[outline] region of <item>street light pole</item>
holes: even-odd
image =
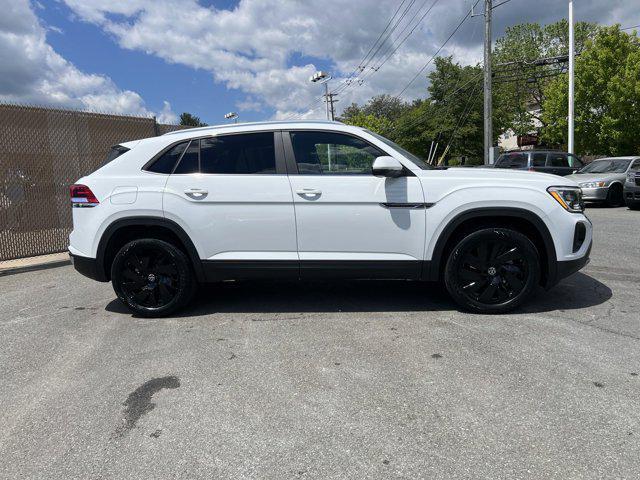
[[[485,27],[484,50],[484,164],[490,164],[490,150],[493,145],[492,118],[492,71],[491,60],[492,38],[492,27],[491,23],[492,19],[492,0],[485,0],[484,11]]]
[[[568,108],[568,153],[574,153],[574,90],[575,86],[574,79],[575,72],[574,65],[575,49],[574,45],[575,41],[574,26],[573,0],[569,0],[569,77]]]

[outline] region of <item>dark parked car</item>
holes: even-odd
[[[499,156],[494,166],[494,168],[500,168],[526,170],[552,174],[563,176],[569,175],[581,169],[584,165],[578,156],[564,152],[537,150],[530,151],[514,151],[505,153]]]

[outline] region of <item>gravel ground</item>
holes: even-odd
[[[192,308],[177,318],[154,320],[134,318],[119,305],[109,284],[94,283],[65,267],[0,277],[0,477],[37,479],[150,478],[319,478],[492,478],[637,478],[640,470],[640,211],[596,208],[587,210],[596,230],[591,264],[549,292],[542,292],[520,312],[502,317],[462,314],[436,286],[404,282],[258,283],[229,284],[202,292]]]

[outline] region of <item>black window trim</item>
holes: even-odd
[[[265,129],[263,130],[232,132],[214,135],[206,135],[181,139],[173,142],[161,150],[142,166],[141,170],[151,174],[162,175],[174,175],[174,171],[180,163],[184,154],[192,141],[197,140],[255,133],[274,133],[274,146],[275,164],[276,172],[269,174],[229,174],[207,173],[197,173],[201,175],[223,175],[227,176],[234,175],[287,175],[287,171],[283,139],[282,130]],[[176,162],[170,174],[150,171],[149,168],[163,155],[177,145],[183,143],[187,143],[187,146]],[[176,175],[193,175],[193,173],[175,174]],[[199,153],[198,162],[200,171],[200,151]]]
[[[293,129],[282,130],[282,139],[284,143],[284,149],[286,160],[287,173],[290,175],[306,175],[304,174],[300,174],[298,168],[293,147],[290,133],[297,132],[311,132],[334,133],[352,137],[363,142],[372,147],[380,151],[387,156],[392,156],[382,148],[361,137],[350,132],[346,132],[341,130],[310,128],[291,128]],[[349,176],[373,176],[373,174],[361,173],[356,174],[349,174]],[[415,176],[415,174],[405,167],[406,176]],[[327,174],[327,176],[334,176],[339,177],[345,175],[333,174]],[[322,176],[323,174],[318,175]]]

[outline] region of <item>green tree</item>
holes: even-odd
[[[180,125],[198,127],[207,126],[206,123],[201,122],[200,118],[187,112],[183,112],[180,116]]]
[[[541,59],[568,55],[568,21],[564,20],[544,26],[534,23],[524,23],[507,28],[504,35],[497,39],[493,55],[494,70],[493,93],[494,115],[494,136],[510,128],[518,135],[527,134],[536,129],[536,125],[545,121],[540,111],[545,99],[546,86],[553,81],[553,74],[558,72],[558,65],[545,65],[535,61]],[[598,30],[595,24],[580,22],[576,24],[576,52],[578,56],[584,49],[587,41]]]
[[[575,135],[577,151],[584,154],[628,155],[640,153],[640,41],[636,33],[629,34],[620,30],[619,26],[601,28],[593,40],[588,41],[585,49],[576,60],[575,89]],[[567,140],[568,88],[568,77],[565,75],[556,79],[546,88],[543,115],[544,124],[543,135],[548,141],[565,144]]]
[[[462,156],[470,157],[480,161],[483,147],[482,80],[482,68],[478,66],[463,66],[453,61],[452,57],[437,57],[435,61],[435,68],[428,76],[429,83],[428,92],[429,96],[426,100],[415,103],[413,108],[400,117],[396,124],[396,141],[412,152],[427,157],[432,141],[438,144],[438,159],[444,154],[445,159]]]

